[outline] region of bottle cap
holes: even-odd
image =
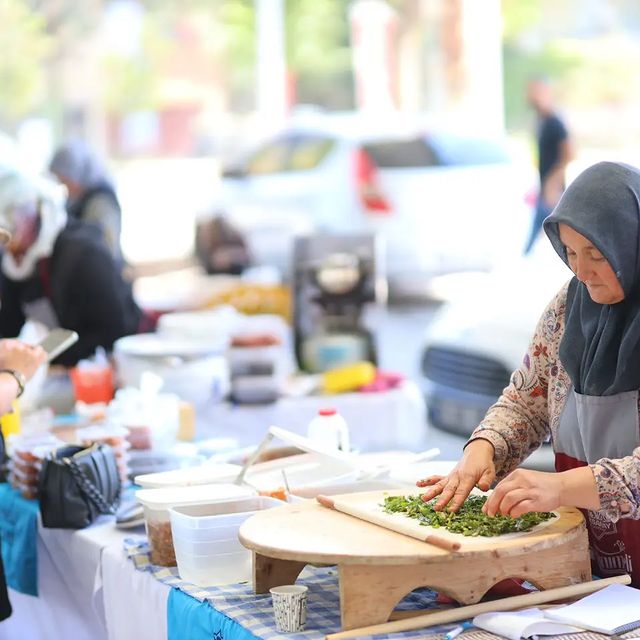
[[[329,416],[336,415],[337,411],[335,408],[323,408],[318,411],[318,415],[325,416]]]

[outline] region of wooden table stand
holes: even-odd
[[[241,527],[240,540],[254,553],[254,591],[265,594],[271,587],[294,583],[302,569],[309,563],[338,565],[342,630],[386,622],[396,606],[407,594],[419,587],[428,587],[447,595],[462,604],[476,604],[494,584],[508,578],[526,579],[541,590],[589,581],[591,576],[586,527],[579,510],[562,508],[558,519],[537,532],[488,544],[486,540],[469,539],[459,552],[447,552],[426,543],[311,503],[269,510],[249,520]]]

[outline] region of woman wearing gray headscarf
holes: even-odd
[[[435,507],[457,510],[475,485],[486,491],[496,478],[500,480],[483,508],[488,515],[504,514],[516,517],[531,511],[550,511],[562,506],[578,507],[585,513],[594,573],[603,576],[630,573],[635,587],[640,587],[640,424],[639,405],[640,373],[640,170],[620,163],[602,162],[587,169],[571,184],[543,226],[553,246],[574,275],[549,304],[541,318],[521,367],[513,373],[509,385],[472,435],[456,468],[447,477],[434,476],[418,482],[418,486],[429,487],[422,498],[428,500],[440,495]],[[515,468],[548,437],[552,438],[557,474]]]
[[[81,140],[73,140],[60,147],[54,155],[50,163],[50,170],[68,190],[67,209],[70,218],[97,224],[102,230],[106,242],[117,261],[121,259],[120,237],[121,231],[121,210],[115,190],[102,163],[85,142]]]

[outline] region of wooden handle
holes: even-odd
[[[431,534],[425,537],[424,541],[428,543],[448,551],[458,551],[461,547],[460,542],[455,541],[443,538],[439,536]]]
[[[323,506],[331,509],[335,509],[335,501],[331,498],[327,496],[321,495],[317,495],[316,498],[317,502]]]
[[[620,576],[541,591],[457,608],[449,610],[436,612],[409,618],[336,633],[327,635],[325,640],[338,640],[380,634],[386,634],[419,629],[429,626],[443,624],[468,619],[480,614],[490,612],[509,611],[523,607],[530,607],[539,604],[572,597],[585,595],[599,590],[613,584],[629,584],[631,579],[628,573]]]

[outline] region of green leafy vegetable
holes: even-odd
[[[446,510],[436,512],[433,507],[437,498],[425,503],[420,496],[411,496],[385,497],[383,507],[386,513],[404,513],[409,517],[417,519],[421,525],[437,528],[443,527],[452,532],[468,536],[494,536],[514,532],[525,532],[531,530],[534,526],[556,516],[549,512],[531,512],[517,518],[500,515],[490,517],[482,513],[482,507],[486,501],[487,497],[473,495],[468,497],[457,513],[453,513]]]

